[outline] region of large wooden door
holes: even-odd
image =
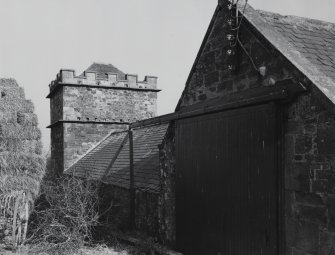
[[[176,162],[177,169],[176,190],[176,223],[177,247],[183,254],[220,255],[273,255],[278,254],[278,194],[277,153],[277,131],[275,107],[269,103],[263,105],[250,107],[181,120],[177,121],[176,151],[177,155]]]

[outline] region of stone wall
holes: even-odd
[[[41,155],[42,151],[41,136],[41,132],[38,126],[38,120],[37,116],[34,112],[34,105],[30,100],[26,100],[23,88],[19,86],[14,79],[0,79],[0,152],[17,151],[21,153],[34,154]]]
[[[107,212],[103,214],[100,220],[103,226],[102,229],[103,229],[102,233],[107,234],[111,230],[122,231],[126,232],[130,230],[130,193],[129,189],[126,189],[112,185],[102,184],[100,191],[101,202],[100,209],[103,212],[107,210]],[[158,196],[157,194],[139,191],[137,189],[135,199],[135,230],[141,232],[142,237],[149,236],[153,237],[157,236],[158,229],[157,210]]]
[[[59,175],[67,168],[112,131],[121,131],[127,128],[127,123],[148,118],[155,117],[157,113],[157,77],[151,76],[146,76],[144,81],[137,81],[137,75],[126,75],[124,80],[118,80],[117,74],[108,74],[106,79],[98,78],[96,73],[84,71],[84,76],[75,76],[74,70],[61,70],[56,79],[50,83],[50,106],[52,130],[51,131],[51,161],[52,171]]]
[[[111,230],[117,230],[126,231],[129,229],[130,207],[130,194],[129,190],[119,187],[111,185],[106,184],[102,184],[101,188],[99,190],[100,205],[99,206],[101,212],[104,212],[99,220],[101,223],[103,231],[102,232],[107,234]]]
[[[64,111],[63,120],[101,121],[130,122],[142,119],[150,118],[156,116],[157,112],[156,108],[157,92],[149,91],[144,91],[112,89],[89,87],[64,87],[64,94],[63,98],[64,106]]]
[[[25,225],[28,219],[28,215],[23,211],[27,203],[29,211],[34,199],[38,194],[40,181],[44,175],[45,167],[42,152],[41,133],[38,127],[38,120],[34,110],[33,104],[30,100],[26,100],[23,88],[18,85],[15,79],[0,79],[0,213],[0,247],[4,242],[13,245],[12,234],[14,214],[14,204],[19,201],[18,211],[16,212],[17,220],[14,225],[19,230],[14,236],[22,238],[24,234]]]
[[[164,141],[160,146],[159,156],[160,162],[160,191],[158,207],[159,233],[159,239],[162,244],[169,246],[173,248],[175,245],[175,230],[176,232],[175,225],[175,169],[175,128],[174,123],[171,123],[169,127]]]
[[[63,173],[64,167],[64,129],[62,124],[60,124],[53,127],[52,126],[51,135],[51,153],[50,164],[47,166],[50,167],[49,171],[50,177],[58,177]]]
[[[158,204],[158,194],[149,192],[145,192],[137,190],[135,194],[135,226],[137,230],[146,235],[152,237],[158,237],[158,210],[157,212]]]
[[[240,40],[248,50],[256,66],[266,67],[266,75],[261,75],[253,66],[249,58],[243,51],[240,46],[237,46],[234,58],[236,69],[232,72],[228,71],[229,60],[226,52],[231,47],[226,38],[227,32],[226,15],[225,11],[219,9],[214,20],[213,26],[196,62],[182,96],[178,109],[201,102],[211,98],[219,97],[261,86],[276,86],[276,82],[291,77],[293,82],[304,84],[308,92],[299,96],[292,102],[282,106],[284,118],[282,123],[284,128],[283,133],[283,170],[285,176],[284,189],[285,193],[284,224],[283,228],[286,235],[286,255],[323,255],[335,254],[335,126],[334,107],[320,91],[315,88],[308,79],[286,60],[261,36],[245,22],[240,28]],[[174,204],[174,175],[175,169],[174,134],[166,140],[160,154],[161,164],[162,197],[160,199],[160,229],[163,242],[173,244],[175,239]]]
[[[301,96],[293,103],[288,105],[285,123],[285,181],[286,203],[286,234],[287,254],[316,255],[322,255],[335,254],[335,142],[335,128],[334,113],[329,112],[320,102],[318,97],[312,92]]]
[[[253,59],[256,67],[265,66],[267,71],[265,76],[261,76],[258,71],[253,68],[249,58],[237,43],[234,50],[236,54],[232,57],[235,68],[233,72],[229,71],[228,67],[232,61],[227,52],[231,47],[230,45],[234,43],[227,40],[227,34],[232,33],[226,21],[229,14],[226,9],[220,8],[216,12],[216,17],[213,21],[212,29],[209,31],[209,35],[202,48],[202,50],[197,62],[192,70],[181,99],[180,103],[180,107],[184,107],[190,105],[212,98],[222,96],[260,86],[274,86],[276,81],[289,77],[289,72],[290,68],[284,61],[283,57],[270,47],[267,44],[262,38],[257,38],[251,30],[246,25],[242,24],[239,34],[240,40],[246,49],[250,49],[250,55]]]
[[[51,124],[55,123],[58,121],[63,120],[63,88],[60,88],[60,89],[56,91],[54,95],[50,99],[50,116]]]
[[[64,170],[70,166],[78,159],[110,133],[112,132],[123,131],[127,129],[129,125],[121,124],[111,124],[105,123],[101,124],[93,123],[63,123],[63,147],[60,153],[64,153]],[[55,144],[62,142],[57,137],[55,140]]]

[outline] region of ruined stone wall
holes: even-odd
[[[64,154],[64,170],[70,166],[78,159],[110,133],[113,132],[122,131],[127,129],[129,125],[119,124],[111,124],[105,123],[101,124],[95,123],[63,123],[63,140],[55,140],[56,143],[63,143],[63,147],[61,151],[59,151],[60,154]]]
[[[41,131],[38,127],[38,120],[37,116],[34,112],[34,108],[33,104],[30,100],[26,100],[23,88],[19,86],[14,79],[0,79],[0,152],[16,151],[23,153],[42,155]]]
[[[0,213],[0,246],[5,242],[13,244],[13,240],[9,240],[12,235],[12,231],[14,215],[14,204],[19,201],[18,211],[16,212],[17,220],[14,225],[18,231],[15,236],[21,235],[20,238],[23,238],[25,231],[25,225],[29,217],[24,210],[26,205],[30,211],[34,198],[38,195],[40,181],[44,174],[45,167],[42,152],[41,133],[38,127],[38,120],[34,110],[33,103],[29,100],[26,101],[23,88],[19,86],[14,79],[0,79]]]
[[[64,106],[64,115],[62,119],[67,120],[100,121],[131,122],[142,119],[150,118],[156,116],[157,112],[156,108],[157,93],[150,91],[144,91],[111,89],[91,87],[64,87],[64,94],[63,98]]]

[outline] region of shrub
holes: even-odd
[[[97,185],[91,182],[87,182],[73,177],[64,176],[56,181],[45,181],[41,186],[41,194],[39,198],[35,203],[35,210],[30,219],[28,235],[28,241],[34,248],[34,253],[39,253],[39,251],[43,251],[49,254],[70,254],[74,252],[86,243],[91,243],[93,238],[92,235],[93,227],[97,225],[98,221],[98,198]]]

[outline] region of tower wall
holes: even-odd
[[[66,120],[115,122],[132,122],[136,120],[149,118],[156,116],[156,108],[157,92],[152,91],[134,90],[115,89],[94,87],[70,87],[64,87],[63,103],[64,107],[63,113],[64,111],[63,119]]]
[[[64,166],[64,152],[63,154],[64,142],[63,125],[59,121],[63,120],[63,88],[59,88],[59,89],[55,91],[52,97],[50,97],[50,115],[51,123],[59,123],[51,127],[51,156],[50,165],[53,174],[58,175],[63,172]]]
[[[127,126],[129,125],[120,123],[121,124],[95,123],[63,123],[63,132],[64,136],[63,138],[64,144],[63,142],[64,165],[63,169],[67,169],[70,166],[90,149],[98,143],[111,132],[115,132],[125,130],[129,127]]]
[[[50,84],[50,92],[47,98],[50,98],[51,120],[51,154],[52,170],[56,175],[60,174],[100,141],[111,132],[126,130],[131,122],[148,118],[155,117],[157,113],[157,77],[147,75],[143,81],[138,81],[137,75],[126,74],[124,79],[119,79],[118,74],[107,73],[106,79],[99,78],[96,72],[84,72],[84,76],[75,76],[74,70],[61,70],[57,75],[56,79]]]
[[[58,176],[63,172],[64,168],[64,139],[63,124],[60,123],[59,125],[56,125],[51,128],[51,151],[50,168],[51,168],[49,173],[55,175],[53,176]]]

